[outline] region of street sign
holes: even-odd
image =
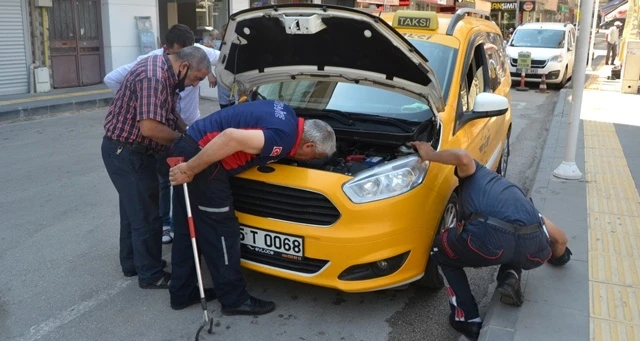
[[[527,69],[531,68],[531,53],[529,52],[520,52],[519,51],[518,56],[517,68],[522,69]]]

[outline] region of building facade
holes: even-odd
[[[5,47],[5,53],[0,54],[0,96],[47,91],[51,89],[82,87],[100,84],[106,73],[133,60],[140,55],[162,46],[163,37],[171,26],[177,23],[185,24],[193,30],[197,39],[202,38],[214,29],[220,31],[231,14],[251,7],[274,4],[307,2],[366,8],[375,7],[388,10],[409,9],[452,13],[461,8],[468,7],[490,12],[494,21],[506,30],[515,22],[515,1],[457,0],[0,0],[0,44]],[[522,21],[564,21],[572,12],[571,4],[573,0],[535,0],[527,1],[521,0]],[[562,18],[555,12],[563,12]]]

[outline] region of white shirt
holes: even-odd
[[[613,43],[617,43],[619,39],[619,32],[618,28],[614,25],[612,26],[611,26],[607,33],[607,42],[613,44]]]
[[[187,125],[191,125],[195,121],[200,118],[199,103],[199,84],[195,87],[186,87],[184,91],[179,94],[179,99],[176,108],[178,112]],[[164,54],[164,50],[161,48],[150,52],[146,55],[139,56],[134,62],[121,66],[107,74],[104,79],[104,83],[115,92],[120,88],[124,79],[130,70],[141,60],[151,56]],[[207,53],[212,65],[216,64],[221,52],[197,43],[193,45],[199,47]]]

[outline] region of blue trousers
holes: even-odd
[[[195,228],[198,251],[202,253],[211,274],[217,298],[223,307],[233,307],[243,303],[249,298],[240,264],[240,235],[239,224],[234,212],[228,172],[219,163],[215,163],[198,174],[188,185],[189,196]],[[183,186],[174,186],[173,203],[174,239],[172,246],[172,278],[170,288],[172,301],[186,301],[197,284],[197,278],[188,226]],[[196,142],[186,134],[173,145],[172,155],[185,157],[185,162],[201,151]]]
[[[501,265],[497,280],[501,281],[506,271],[513,270],[520,277],[522,270],[528,270],[541,266],[552,256],[548,238],[542,228],[538,231],[527,234],[518,234],[503,228],[489,224],[480,225],[474,224],[465,224],[459,232],[454,228],[446,230],[435,240],[432,255],[440,267],[449,285],[447,289],[450,299],[450,305],[456,321],[468,321],[479,317],[478,307],[469,285],[468,279],[464,270],[465,267],[483,267]]]
[[[137,153],[126,147],[119,146],[116,142],[104,137],[101,149],[103,161],[108,174],[119,195],[120,221],[120,261],[123,272],[137,272],[139,282],[143,284],[156,283],[163,275],[161,260],[162,250],[161,236],[162,232],[162,224],[158,212],[158,181],[156,169],[157,161],[154,155]]]

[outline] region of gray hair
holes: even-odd
[[[336,151],[336,138],[335,133],[331,126],[325,122],[317,119],[311,119],[306,121],[305,119],[302,140],[306,142],[313,142],[316,146],[316,152],[331,155]]]
[[[189,63],[192,71],[207,71],[208,74],[211,70],[211,62],[208,56],[205,51],[201,48],[196,46],[190,46],[184,48],[173,54],[181,62],[185,62]]]

